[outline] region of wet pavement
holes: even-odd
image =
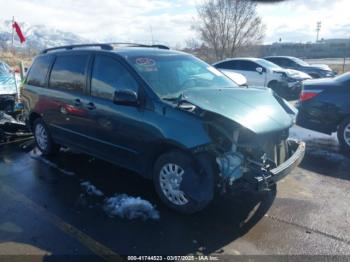
[[[20,143],[0,147],[0,255],[23,254],[31,254],[40,259],[50,255],[83,256],[90,259],[115,260],[124,255],[177,255],[200,254],[211,255],[230,260],[235,255],[350,255],[350,157],[340,152],[334,138],[325,136],[315,137],[306,135],[308,149],[304,160],[300,166],[278,184],[277,194],[273,191],[263,194],[254,194],[246,192],[234,193],[218,196],[208,208],[194,215],[186,215],[178,214],[168,209],[159,201],[153,188],[152,183],[132,173],[86,155],[63,150],[57,156],[48,158],[36,155],[31,146],[23,149]],[[139,197],[152,203],[159,212],[160,218],[144,220],[140,219],[129,220],[121,217],[110,217],[102,210],[103,198],[112,196],[116,193]],[[105,194],[89,196],[81,185],[83,181],[88,181]]]

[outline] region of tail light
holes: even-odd
[[[303,90],[300,95],[300,99],[299,97],[300,102],[303,102],[311,99],[319,94],[319,91],[310,90],[310,91]]]

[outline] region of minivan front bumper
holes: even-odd
[[[284,162],[280,165],[272,169],[267,171],[263,171],[259,174],[254,176],[250,183],[252,183],[256,190],[260,191],[269,190],[269,188],[285,177],[296,167],[300,164],[304,157],[305,153],[305,142],[290,139],[288,140],[290,151],[294,153]]]

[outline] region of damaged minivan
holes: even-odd
[[[186,213],[193,213],[202,209],[210,203],[215,192],[239,185],[247,185],[259,191],[268,190],[300,163],[304,156],[305,143],[289,139],[289,128],[293,125],[297,110],[271,91],[241,87],[213,67],[189,54],[170,50],[165,46],[90,44],[53,48],[45,50],[34,60],[24,84],[23,99],[27,124],[34,134],[38,148],[45,154],[57,153],[60,145],[64,145],[134,171],[145,177],[153,180],[156,191],[163,202],[175,210]]]

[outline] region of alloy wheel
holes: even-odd
[[[350,145],[350,123],[345,126],[343,134],[344,140],[349,147]]]
[[[40,149],[45,150],[47,149],[48,143],[48,136],[45,127],[40,123],[38,123],[35,128],[35,137],[38,145]]]
[[[160,186],[163,193],[168,200],[172,203],[179,206],[185,205],[188,203],[188,199],[186,197],[184,192],[180,190],[180,186],[182,181],[182,177],[185,172],[183,168],[176,164],[170,163],[168,163],[163,166],[160,171]]]

